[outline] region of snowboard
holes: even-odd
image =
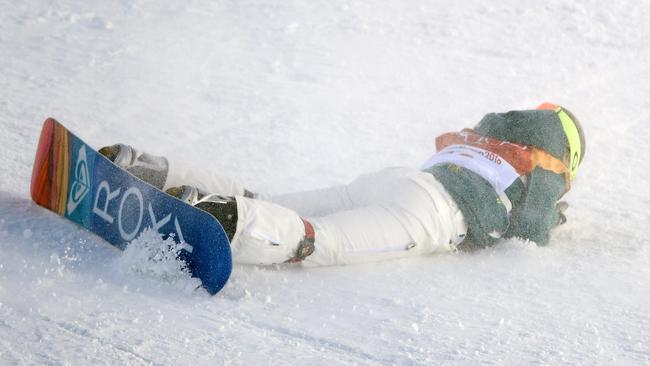
[[[184,245],[178,256],[185,262],[192,276],[200,279],[203,287],[214,296],[226,283],[232,270],[232,260],[229,241],[219,222],[211,215],[176,198],[137,178],[115,164],[92,148],[54,119],[48,118],[43,125],[37,150],[31,181],[31,196],[36,203],[89,230],[117,248],[123,249],[145,229],[150,228],[158,231],[165,238],[172,236],[175,241]]]

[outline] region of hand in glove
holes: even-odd
[[[556,208],[558,212],[559,216],[559,220],[558,224],[560,225],[566,223],[567,219],[565,212],[568,209],[569,205],[566,201],[561,201],[556,204]]]

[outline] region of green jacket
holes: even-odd
[[[467,169],[450,164],[444,163],[425,169],[436,177],[455,200],[463,214],[468,226],[467,236],[459,246],[460,249],[471,249],[484,247],[494,244],[498,239],[516,237],[533,241],[539,245],[546,245],[549,240],[549,231],[559,223],[560,217],[555,204],[565,192],[565,176],[537,167],[523,179],[517,179],[504,191],[512,204],[512,209],[509,215],[494,188],[479,175]],[[561,161],[569,146],[559,118],[555,112],[550,110],[527,110],[487,114],[473,130],[480,135],[501,140],[541,148]]]

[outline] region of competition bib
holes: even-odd
[[[569,169],[566,164],[542,149],[487,137],[479,135],[468,128],[460,132],[446,133],[436,138],[436,146],[437,152],[422,165],[421,170],[427,169],[437,164],[447,163],[456,165],[469,170],[477,174],[487,181],[493,187],[508,211],[512,208],[505,191],[519,177],[529,173],[538,166],[544,169],[564,175],[566,185],[565,192],[570,189]]]
[[[421,169],[426,169],[438,164],[445,163],[454,164],[467,169],[479,175],[492,185],[498,194],[502,194],[520,175],[512,165],[502,157],[494,152],[490,151],[474,146],[459,144],[454,144],[444,148],[435,154],[424,163]]]

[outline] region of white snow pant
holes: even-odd
[[[410,168],[388,168],[375,173],[364,175],[347,185],[311,191],[274,196],[262,195],[255,199],[243,197],[244,190],[243,185],[235,180],[209,173],[200,173],[171,163],[167,187],[181,184],[194,185],[209,192],[235,196],[238,209],[238,220],[236,232],[231,244],[234,261],[239,263],[266,264],[282,263],[294,256],[298,245],[305,235],[305,227],[301,217],[311,222],[315,230],[315,251],[302,262],[305,266],[344,264],[394,259],[452,250],[465,237],[467,226],[459,208],[444,188],[431,174]]]

